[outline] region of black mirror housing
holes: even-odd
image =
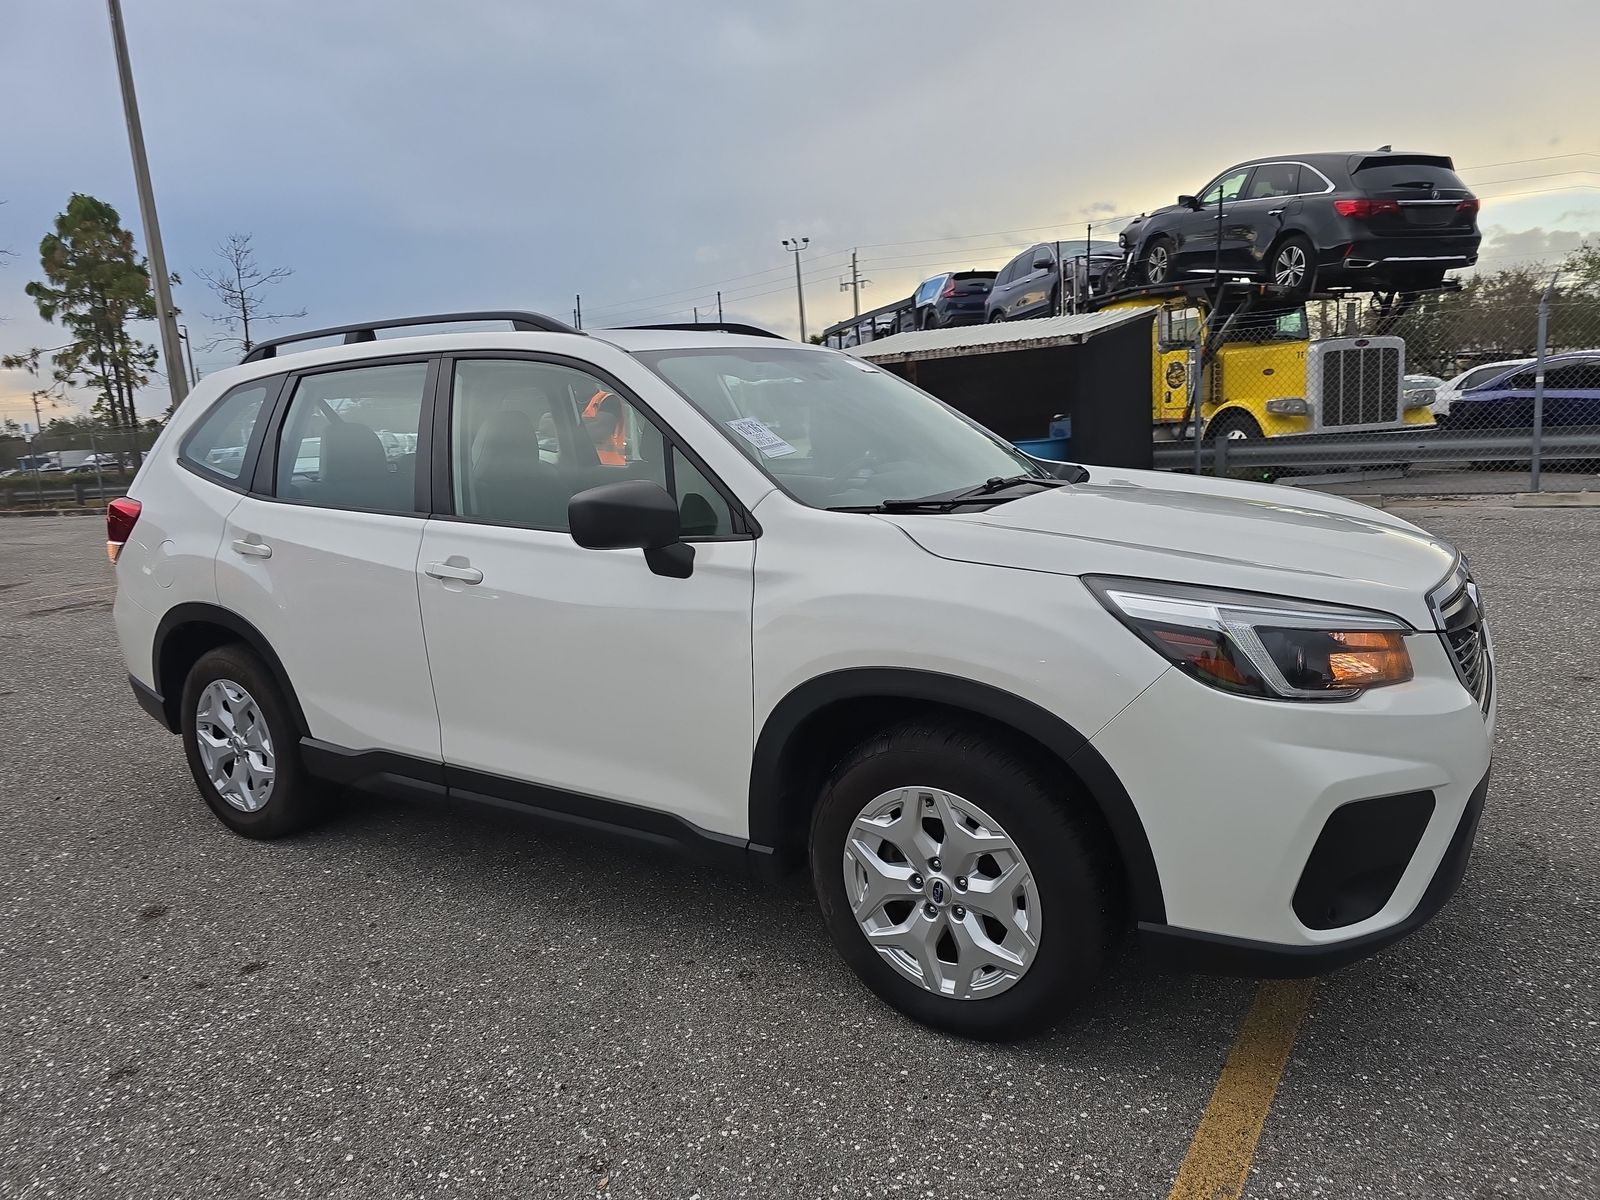
[[[587,549],[661,549],[681,541],[681,522],[678,507],[668,492],[656,483],[644,480],[631,480],[594,487],[574,495],[569,501],[568,518],[571,535],[577,544]]]
[[[1177,203],[1182,206],[1194,211],[1199,211],[1201,206],[1197,198],[1192,195],[1180,195],[1177,199]]]
[[[1040,258],[1033,261],[1032,266],[1033,270],[1046,270],[1053,269],[1055,265],[1052,261],[1047,258]]]

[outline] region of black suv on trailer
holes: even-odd
[[[1385,291],[1411,291],[1437,287],[1447,271],[1474,265],[1479,250],[1478,201],[1454,171],[1450,157],[1383,150],[1371,152],[1329,153],[1256,159],[1227,169],[1196,195],[1179,196],[1177,205],[1157,210],[1129,225],[1121,235],[1129,282],[1160,284],[1215,275],[1246,275],[1304,294],[1315,287],[1346,286]]]

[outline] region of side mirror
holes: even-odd
[[[1200,211],[1201,207],[1199,200],[1194,195],[1180,195],[1177,199],[1178,205],[1182,206],[1194,211]]]
[[[1041,258],[1033,260],[1032,269],[1037,270],[1050,270],[1055,267],[1055,263],[1048,258]]]
[[[648,566],[655,574],[686,579],[692,572],[694,549],[681,541],[681,518],[677,504],[664,488],[648,480],[634,480],[596,486],[574,495],[569,501],[568,514],[570,534],[579,546],[595,550],[642,549]]]

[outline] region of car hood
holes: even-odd
[[[1092,468],[1088,482],[1043,491],[972,514],[901,514],[886,516],[927,552],[946,559],[1066,575],[1107,574],[1238,589],[1373,608],[1398,615],[1422,628],[1435,624],[1425,596],[1451,572],[1457,556],[1453,546],[1388,513],[1349,500],[1282,487],[1113,468]]]

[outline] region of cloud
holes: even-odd
[[[1522,263],[1556,263],[1584,244],[1600,244],[1600,229],[1594,228],[1584,233],[1580,227],[1573,229],[1547,229],[1538,227],[1522,230],[1512,230],[1492,225],[1485,231],[1479,263],[1492,269]]]

